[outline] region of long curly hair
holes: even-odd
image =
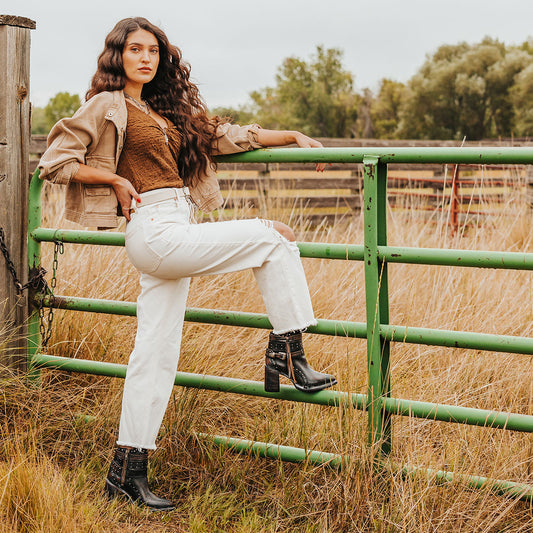
[[[209,168],[216,169],[216,165],[212,157],[212,146],[216,139],[216,127],[222,120],[218,117],[209,117],[205,104],[200,96],[198,88],[190,79],[190,65],[182,60],[182,54],[178,47],[171,44],[163,31],[141,16],[120,20],[106,37],[104,49],[98,58],[97,70],[92,79],[90,87],[86,94],[86,100],[103,91],[122,90],[127,82],[122,60],[123,49],[129,34],[140,29],[148,31],[156,37],[159,47],[159,64],[155,77],[148,83],[143,86],[142,96],[154,110],[171,121],[177,128],[181,136],[181,144],[178,162],[178,170],[185,184],[190,185],[198,182],[201,174],[205,173]]]

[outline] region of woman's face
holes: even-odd
[[[151,81],[156,74],[159,62],[159,46],[156,37],[151,33],[143,29],[139,29],[129,34],[125,43],[122,54],[123,66],[127,80],[125,89],[127,93],[128,86],[142,89],[142,85]]]

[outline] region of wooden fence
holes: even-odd
[[[226,200],[222,216],[230,217],[237,213],[241,216],[264,216],[267,210],[283,220],[312,227],[320,224],[349,220],[360,213],[362,193],[362,164],[343,164],[331,165],[322,173],[317,173],[311,165],[271,164],[219,164],[219,181]],[[388,175],[389,180],[388,199],[390,207],[399,212],[408,211],[426,219],[430,217],[434,220],[444,217],[455,230],[475,217],[501,215],[510,201],[518,195],[529,195],[529,179],[527,167],[450,166],[440,165],[390,165]],[[325,146],[458,146],[454,141],[397,141],[341,139],[320,139]],[[45,136],[32,136],[30,168],[34,170],[40,154],[45,150]],[[499,142],[503,146],[532,146],[528,140]],[[495,142],[475,142],[464,146],[494,146]]]

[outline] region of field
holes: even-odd
[[[0,532],[344,532],[533,532],[532,504],[468,488],[460,483],[441,484],[425,477],[404,477],[396,470],[373,471],[367,443],[366,413],[346,408],[340,409],[176,388],[161,430],[157,451],[152,455],[150,477],[157,493],[170,497],[178,504],[174,513],[151,513],[123,501],[108,502],[101,490],[116,439],[122,380],[44,371],[40,387],[4,370],[1,377]],[[390,265],[391,324],[531,336],[533,319],[531,274],[524,272],[399,265]],[[531,357],[395,343],[392,347],[392,392],[397,397],[528,414],[533,414],[533,361]],[[533,438],[527,434],[398,417],[393,420],[393,460],[397,463],[533,483]],[[522,195],[511,195],[495,215],[473,223],[452,235],[445,221],[422,221],[408,209],[389,212],[389,241],[391,245],[533,252],[531,214]],[[183,371],[261,380],[266,331],[187,323],[179,367]],[[59,264],[57,294],[133,301],[138,293],[137,275],[121,249],[67,245]],[[136,322],[131,318],[56,311],[53,334],[47,354],[125,363],[133,343]],[[303,259],[317,317],[365,322],[363,269],[360,263]],[[313,367],[336,374],[339,390],[366,394],[366,346],[363,340],[307,334],[305,347]],[[341,454],[350,459],[342,469],[283,463],[220,449],[199,434],[231,436]],[[261,299],[250,272],[193,280],[188,306],[263,312]],[[357,216],[332,226],[298,227],[298,240],[362,244],[362,220]],[[57,196],[49,195],[44,226],[62,225]],[[50,245],[44,245],[43,265],[50,270],[52,257]],[[289,215],[282,213],[283,221],[300,220],[297,208]],[[268,216],[280,217],[274,206]]]

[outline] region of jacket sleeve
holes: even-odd
[[[97,95],[80,107],[72,117],[63,119],[56,123],[48,135],[47,148],[40,160],[38,166],[41,172],[40,177],[59,184],[68,184],[78,171],[79,165],[85,163],[85,157],[88,147],[97,143],[103,130],[107,126],[106,111],[109,103],[108,98]]]
[[[219,155],[243,152],[259,148],[265,147],[257,141],[257,134],[260,126],[256,124],[252,124],[243,126],[227,123],[218,125],[216,132],[216,139],[213,146],[213,155]]]

